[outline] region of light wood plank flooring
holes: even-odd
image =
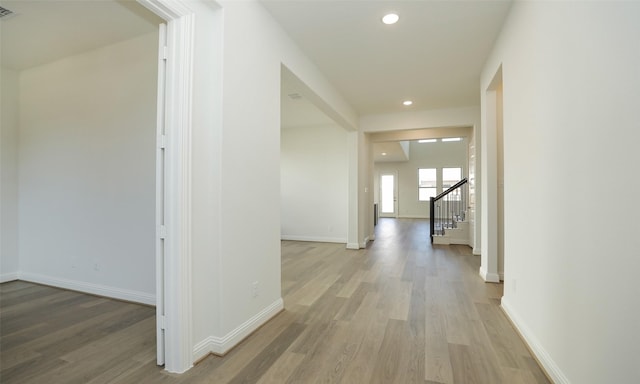
[[[483,383],[492,384],[545,383],[549,382],[499,308],[503,285],[483,283],[478,275],[479,259],[467,246],[431,246],[428,236],[429,224],[426,220],[381,219],[376,229],[376,239],[366,250],[345,250],[344,245],[286,241],[282,243],[282,282],[285,310],[222,358],[209,356],[183,375],[168,374],[155,365],[155,320],[153,308],[22,282],[4,283],[0,287],[0,383],[286,383]]]

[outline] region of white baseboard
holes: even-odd
[[[456,237],[452,237],[448,235],[443,235],[445,236],[434,236],[433,239],[433,244],[446,245],[466,245],[471,246],[467,243],[469,243],[468,239]]]
[[[280,298],[253,317],[233,330],[223,337],[210,336],[200,342],[194,346],[193,355],[193,362],[197,361],[212,353],[221,356],[225,354],[252,333],[284,309],[283,299]]]
[[[316,242],[339,243],[347,243],[347,238],[341,238],[337,237],[335,238],[331,237],[311,236],[287,235],[281,234],[281,240],[292,241],[301,241]]]
[[[0,275],[0,283],[3,283],[11,281],[18,280],[19,278],[19,272],[11,272],[9,273],[5,273]]]
[[[349,249],[356,250],[360,249],[360,244],[358,243],[347,243],[346,248]]]
[[[554,361],[522,319],[512,308],[507,298],[504,295],[501,300],[501,306],[504,312],[525,341],[528,346],[545,371],[550,377],[555,384],[570,384],[569,380]]]
[[[369,237],[365,237],[365,238],[362,243],[359,244],[359,248],[362,249],[366,248],[366,244],[367,245],[369,241]]]
[[[498,274],[496,273],[490,273],[481,267],[480,268],[479,273],[485,282],[499,283],[500,282],[500,278]]]
[[[64,279],[48,276],[30,273],[20,272],[18,275],[20,280],[47,285],[96,295],[143,304],[156,306],[156,298],[154,294],[147,293],[129,290],[96,284],[79,281]]]
[[[499,271],[498,273],[500,281],[504,281],[504,273],[503,271]]]

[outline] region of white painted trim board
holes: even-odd
[[[152,294],[97,284],[80,281],[61,278],[26,272],[18,272],[15,280],[19,280],[56,287],[105,297],[132,302],[153,306],[155,306],[156,302],[155,294]]]
[[[347,243],[347,239],[338,237],[334,238],[330,237],[315,236],[295,235],[289,235],[281,234],[281,240],[292,241],[300,241],[315,242],[338,243]]]
[[[9,281],[19,280],[19,272],[12,272],[8,273],[5,273],[0,275],[0,283],[11,282]]]
[[[284,309],[284,303],[282,298],[280,298],[251,318],[222,337],[210,336],[195,345],[193,352],[193,360],[198,361],[210,354],[222,356],[228,352],[234,347],[268,321],[279,313]]]
[[[559,384],[570,384],[569,380],[564,374],[530,329],[509,303],[508,299],[503,296],[501,300],[501,307],[503,311],[519,333],[535,357],[542,366],[545,372],[554,383]]]

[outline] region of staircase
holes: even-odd
[[[463,244],[468,245],[470,240],[470,224],[466,217],[468,205],[468,180],[465,178],[439,195],[431,198],[430,202],[431,238],[431,242],[435,244]]]

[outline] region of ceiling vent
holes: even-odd
[[[14,12],[10,10],[0,6],[0,19],[4,19],[10,17],[8,16],[14,15]]]
[[[292,94],[288,94],[288,97],[293,100],[298,100],[302,99],[302,96],[298,93],[290,93]]]

